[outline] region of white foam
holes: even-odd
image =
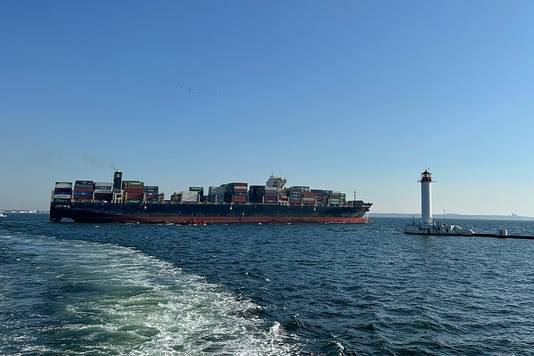
[[[100,291],[69,301],[64,310],[68,320],[85,320],[81,323],[69,323],[56,327],[46,327],[40,331],[54,334],[83,335],[83,340],[91,340],[81,349],[52,349],[51,352],[98,352],[126,354],[195,354],[208,353],[246,355],[276,355],[299,352],[296,336],[287,334],[277,321],[271,327],[253,312],[261,307],[247,299],[240,298],[225,290],[222,286],[210,283],[198,276],[185,272],[171,264],[141,253],[131,248],[80,241],[59,240],[48,237],[16,237],[20,250],[33,246],[33,253],[37,253],[32,263],[53,264],[46,268],[59,279],[78,286],[88,285]],[[33,351],[42,351],[43,345],[33,345]]]

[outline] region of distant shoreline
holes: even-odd
[[[48,214],[49,212],[50,211],[36,210],[28,210],[8,209],[0,209],[0,213],[1,212],[8,214]]]
[[[445,216],[442,214],[434,214],[434,218],[438,220],[443,220],[443,216],[445,219],[458,220],[490,220],[525,221],[534,221],[534,217],[522,216],[511,214],[513,215],[478,215],[456,214],[445,214]],[[414,218],[419,219],[421,214],[397,213],[376,213],[370,212],[368,216],[372,217],[404,218],[409,219]]]

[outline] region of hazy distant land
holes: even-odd
[[[450,213],[445,214],[445,219],[458,220],[498,220],[521,221],[534,221],[534,217],[522,216],[514,214],[508,215],[473,215]],[[420,219],[420,214],[393,213],[377,213],[371,212],[368,214],[372,217],[382,217],[405,218],[410,219],[413,217],[417,219]],[[434,218],[438,220],[443,220],[444,214],[434,214]]]

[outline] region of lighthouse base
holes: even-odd
[[[443,224],[436,222],[431,223],[433,224],[414,223],[407,225],[404,231],[406,234],[427,235],[440,235],[463,236],[472,236],[476,233],[470,229],[464,229],[457,225],[453,225]]]

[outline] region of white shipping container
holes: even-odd
[[[185,192],[181,192],[181,201],[184,202],[197,202],[198,200],[198,192],[194,191],[195,192],[187,191],[183,191]]]
[[[95,189],[94,192],[96,194],[100,193],[103,194],[109,194],[113,191],[105,189],[104,189]]]
[[[95,182],[94,185],[96,187],[112,187],[112,183],[106,182]]]
[[[55,188],[66,189],[72,189],[72,183],[62,182],[58,182],[55,184]]]
[[[55,194],[53,195],[54,199],[71,199],[71,195],[67,194]]]

